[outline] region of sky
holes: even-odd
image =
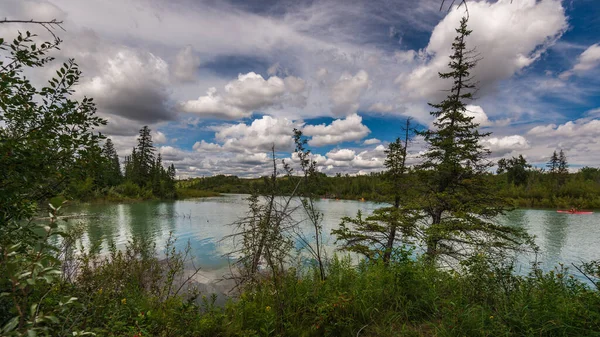
[[[429,104],[443,100],[451,83],[438,77],[438,72],[446,71],[456,26],[465,14],[465,7],[440,9],[440,0],[279,0],[1,0],[0,15],[8,19],[60,20],[64,29],[55,31],[63,41],[55,63],[28,76],[39,83],[49,80],[64,58],[74,58],[84,75],[74,94],[76,98],[93,97],[98,106],[98,114],[109,121],[100,131],[113,140],[121,158],[130,153],[140,128],[147,124],[153,131],[153,140],[166,163],[175,165],[179,178],[225,174],[252,177],[268,174],[272,146],[278,158],[294,163],[293,128],[303,131],[321,173],[365,174],[384,170],[385,146],[400,136],[407,117],[419,129],[432,126]],[[473,72],[478,88],[475,99],[469,102],[467,111],[489,136],[481,143],[491,150],[490,161],[521,154],[538,167],[545,165],[554,150],[564,150],[572,169],[600,164],[600,0],[500,0],[496,1],[468,1],[469,27],[473,32],[467,39],[467,48],[474,48],[480,59]],[[0,25],[0,37],[13,38],[18,30],[38,33],[41,40],[49,38],[48,33],[33,25]],[[410,163],[417,163],[426,144],[416,136],[410,146]]]

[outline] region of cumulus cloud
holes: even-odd
[[[253,111],[247,111],[231,105],[226,102],[223,97],[218,94],[216,88],[212,87],[207,91],[205,96],[201,96],[196,100],[191,100],[180,103],[179,108],[182,112],[193,113],[205,117],[210,118],[227,119],[232,120],[250,116]]]
[[[375,138],[370,138],[372,139],[367,139],[362,143],[365,145],[372,145],[381,143],[381,141],[379,139]]]
[[[326,156],[336,161],[349,161],[355,158],[355,151],[347,149],[336,149],[338,150],[333,150],[327,153]]]
[[[364,91],[369,85],[369,76],[367,72],[363,70],[359,70],[354,76],[347,72],[343,73],[337,82],[333,86],[331,90],[330,97],[332,104],[332,111],[334,115],[349,115],[357,112],[359,105],[359,100]]]
[[[510,135],[512,136],[498,137],[493,137],[485,139],[481,142],[483,146],[491,151],[494,156],[502,156],[508,153],[515,151],[520,151],[525,150],[530,148],[531,146],[526,138],[522,136],[518,135]]]
[[[308,142],[309,145],[318,147],[327,145],[331,145],[351,141],[357,141],[367,136],[370,132],[369,128],[362,123],[362,117],[356,114],[352,114],[344,119],[336,119],[329,125],[322,124],[318,125],[307,125],[302,130],[305,135],[313,137]]]
[[[173,120],[176,116],[171,105],[167,88],[169,71],[167,63],[159,57],[151,53],[132,50],[127,48],[123,48],[107,58],[103,63],[99,65],[100,73],[81,85],[78,89],[79,93],[94,98],[101,112],[115,115],[144,123],[150,123],[167,120]]]
[[[163,132],[159,131],[152,131],[151,135],[152,139],[155,144],[163,144],[167,142],[167,138],[165,134]]]
[[[482,91],[490,89],[499,81],[510,77],[517,72],[530,65],[540,57],[542,53],[558,39],[567,28],[567,20],[560,0],[549,0],[545,1],[527,0],[515,2],[508,0],[500,0],[494,3],[469,1],[469,16],[468,27],[474,31],[466,40],[467,48],[475,48],[480,60],[472,73]],[[429,43],[424,51],[426,61],[407,76],[398,77],[402,87],[411,97],[418,98],[440,97],[445,94],[441,90],[448,87],[448,82],[439,78],[438,73],[447,71],[448,57],[451,53],[451,44],[456,34],[455,29],[464,13],[461,7],[450,12],[433,30]]]
[[[564,72],[558,76],[562,79],[566,79],[574,74],[580,74],[595,68],[600,64],[600,44],[597,43],[587,48],[578,58],[578,62],[574,65],[572,69]]]
[[[274,118],[270,116],[264,116],[260,119],[254,120],[250,125],[242,123],[220,127],[214,136],[218,144],[214,143],[208,143],[204,141],[198,142],[194,145],[194,149],[198,151],[207,151],[222,150],[246,153],[269,152],[274,145],[276,151],[292,151],[294,146],[293,137],[293,129],[302,126],[298,123],[284,118],[280,119]]]
[[[465,114],[470,117],[474,117],[473,118],[472,122],[478,124],[479,124],[480,127],[484,127],[489,126],[492,124],[488,118],[487,114],[485,112],[482,107],[475,105],[467,105],[466,108]]]
[[[596,119],[588,121],[569,121],[562,125],[550,124],[543,126],[537,126],[529,130],[527,134],[539,137],[550,138],[554,138],[558,137],[562,138],[585,137],[596,137],[600,136],[600,120]]]
[[[276,76],[272,76],[266,80],[260,75],[253,72],[245,74],[240,74],[237,80],[231,82],[224,87],[227,94],[228,103],[247,110],[255,110],[273,104],[277,98],[284,94],[286,89],[284,81],[280,78]]]
[[[172,74],[174,78],[178,81],[183,82],[192,82],[196,80],[196,74],[201,62],[200,57],[196,55],[191,45],[188,45],[179,51],[175,57],[172,67]]]
[[[223,94],[219,94],[216,88],[210,88],[205,96],[201,96],[196,100],[185,101],[180,104],[180,109],[185,112],[197,114],[206,117],[229,119],[236,119],[250,116],[256,110],[268,108],[286,103],[295,106],[301,106],[305,105],[305,98],[301,95],[305,88],[305,81],[296,77],[290,76],[283,79],[277,76],[272,76],[265,80],[260,74],[250,72],[246,74],[239,74],[237,79],[232,81],[225,85]]]

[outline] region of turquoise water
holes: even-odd
[[[170,201],[152,201],[128,204],[110,204],[76,205],[66,207],[63,214],[84,214],[84,217],[69,220],[69,225],[80,224],[84,229],[83,244],[88,246],[92,243],[99,244],[105,249],[111,241],[121,248],[133,237],[144,238],[155,242],[160,250],[171,232],[178,239],[177,248],[184,248],[188,241],[196,258],[197,264],[206,270],[215,270],[227,267],[228,261],[224,255],[233,249],[232,240],[221,240],[226,236],[233,233],[234,227],[230,225],[247,214],[248,208],[245,195],[225,195],[216,197]],[[543,269],[550,270],[562,262],[567,266],[594,259],[600,259],[600,212],[588,215],[559,214],[552,210],[521,209],[510,212],[498,220],[503,223],[524,228],[531,234],[536,236],[536,242],[540,249],[540,253],[537,257]],[[325,199],[317,201],[316,205],[323,214],[323,231],[328,252],[332,255],[335,249],[334,240],[329,234],[333,228],[337,228],[342,217],[355,215],[359,209],[367,215],[382,205],[378,203]]]

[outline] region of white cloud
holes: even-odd
[[[367,139],[362,143],[365,145],[372,145],[381,143],[381,141],[379,139],[375,138],[370,138],[372,139]]]
[[[527,134],[547,138],[562,138],[585,137],[600,137],[600,120],[596,119],[592,119],[594,120],[578,122],[580,121],[569,121],[562,125],[550,124],[543,126],[537,126],[529,130]]]
[[[591,70],[596,67],[600,64],[600,44],[597,43],[587,48],[578,58],[578,62],[574,65],[572,69],[564,72],[558,76],[562,79],[566,79],[574,74],[580,74],[585,72]]]
[[[282,79],[276,76],[272,76],[265,80],[260,74],[250,72],[246,74],[239,74],[237,79],[226,84],[222,95],[213,87],[208,90],[206,95],[200,97],[196,100],[191,100],[180,103],[180,109],[185,112],[193,113],[207,117],[226,119],[237,119],[250,116],[256,110],[269,108],[286,103],[292,106],[305,106],[305,97],[301,95],[305,88],[304,80],[291,76]]]
[[[326,156],[331,159],[337,161],[349,161],[355,158],[355,151],[347,149],[336,149],[338,150],[333,150],[327,153]]]
[[[548,0],[544,1],[528,0],[513,2],[509,0],[500,0],[493,3],[482,1],[468,3],[469,13],[468,28],[474,31],[467,39],[467,48],[475,48],[481,59],[472,73],[482,91],[490,90],[500,80],[508,78],[520,70],[532,64],[551,45],[560,37],[567,27],[567,20],[560,0]],[[464,8],[459,8],[451,11],[433,30],[429,43],[424,52],[428,57],[425,63],[412,71],[409,76],[402,76],[397,80],[402,82],[402,88],[415,98],[430,98],[434,96],[440,97],[445,94],[442,90],[449,86],[448,81],[439,79],[438,73],[447,71],[448,57],[451,53],[451,44],[456,34],[455,28],[459,25],[460,18],[464,15]]]
[[[377,112],[389,112],[393,111],[394,108],[393,105],[389,104],[385,104],[380,102],[378,102],[373,104],[366,110]]]
[[[575,163],[583,165],[596,166],[600,166],[600,120],[596,119],[592,114],[591,116],[573,121],[568,121],[562,124],[555,124],[539,125],[532,128],[526,133],[528,142],[532,147],[521,152],[527,156],[528,160],[534,163],[543,164],[547,162],[554,150],[562,149],[566,152],[570,163]]]
[[[466,108],[465,115],[466,115],[473,118],[472,122],[477,124],[481,127],[489,126],[492,124],[488,118],[487,114],[485,112],[482,107],[475,105],[467,105]]]
[[[531,146],[526,138],[522,136],[518,135],[510,135],[512,136],[499,137],[493,137],[482,140],[481,144],[487,148],[491,151],[493,156],[502,156],[508,153],[515,151],[520,151],[525,150],[530,148]]]
[[[349,115],[355,113],[359,107],[359,100],[364,91],[369,85],[369,76],[367,72],[363,70],[359,70],[353,77],[350,73],[344,72],[331,89],[330,98],[333,104],[332,111],[334,115]]]
[[[159,131],[152,131],[151,135],[152,137],[153,142],[156,144],[162,144],[167,143],[167,138],[165,134],[163,132]]]
[[[237,80],[228,83],[225,87],[226,99],[229,104],[251,111],[265,107],[273,104],[279,97],[285,93],[286,88],[283,80],[275,75],[266,80],[260,75],[253,72],[248,73],[239,75]]]
[[[252,112],[238,108],[238,107],[230,105],[219,95],[216,88],[212,87],[207,91],[205,96],[201,96],[196,100],[191,100],[183,102],[178,107],[184,112],[197,114],[203,117],[209,117],[221,119],[237,119],[250,116]]]
[[[225,126],[219,129],[215,135],[215,140],[220,143],[223,150],[238,152],[270,152],[273,145],[276,151],[292,151],[294,146],[293,137],[293,129],[301,127],[301,124],[284,118],[279,119],[268,116],[264,116],[260,119],[256,119],[249,125],[242,123]],[[215,148],[214,144],[210,143],[197,143],[197,149],[206,149]]]
[[[175,59],[172,65],[172,71],[173,77],[177,80],[181,82],[194,82],[197,78],[197,72],[201,62],[200,57],[196,55],[194,50],[192,46],[188,45],[179,51],[175,57]]]
[[[307,125],[302,130],[305,135],[313,137],[308,142],[309,145],[318,147],[327,145],[331,145],[351,141],[357,141],[368,135],[371,131],[366,126],[362,124],[362,117],[356,114],[352,114],[344,119],[336,119],[329,125],[322,124],[320,125]]]
[[[354,168],[361,169],[374,169],[379,170],[383,169],[384,165],[384,160],[380,158],[366,158],[360,155],[356,157],[355,157],[353,161],[352,160],[352,165]]]

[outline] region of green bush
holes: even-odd
[[[115,190],[116,190],[116,192],[127,197],[132,198],[138,198],[141,190],[139,186],[131,181],[127,181],[122,184],[117,186]]]

